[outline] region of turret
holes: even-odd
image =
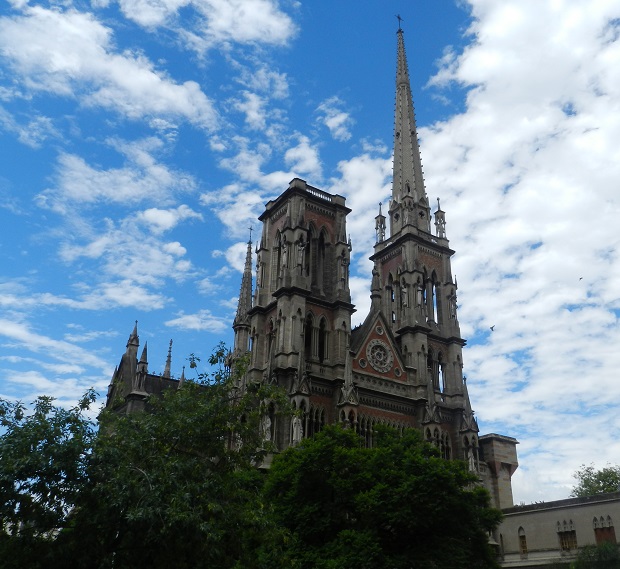
[[[173,340],[171,339],[169,342],[169,347],[164,370],[162,377],[167,379],[171,378],[171,357]]]
[[[375,217],[376,225],[375,223],[376,237],[376,243],[380,243],[384,241],[386,236],[386,219],[382,212],[381,208],[382,204],[380,201],[379,206],[379,214]]]
[[[396,98],[395,109],[394,134],[394,159],[393,166],[392,199],[389,210],[390,218],[390,233],[392,237],[408,226],[426,232],[430,232],[430,210],[425,189],[415,116],[402,30],[399,27],[397,46]]]
[[[240,291],[236,315],[233,324],[234,336],[234,348],[233,352],[235,356],[240,356],[249,351],[250,327],[250,319],[249,312],[252,307],[252,244],[251,234],[247,244],[246,256]]]

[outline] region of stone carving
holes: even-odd
[[[292,420],[292,445],[298,444],[302,440],[303,434],[303,428],[301,420],[298,416],[294,416]]]
[[[271,431],[271,426],[272,424],[270,416],[265,414],[261,420],[260,428],[261,430],[261,437],[264,442],[270,442],[272,438]]]
[[[390,349],[386,343],[378,339],[374,339],[369,342],[366,349],[366,356],[371,366],[377,371],[385,373],[391,369],[393,365],[394,357]]]

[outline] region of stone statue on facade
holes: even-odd
[[[303,428],[301,418],[295,415],[292,420],[292,444],[295,445],[299,443],[302,439],[303,435]]]

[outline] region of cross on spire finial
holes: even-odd
[[[403,21],[402,16],[401,18],[400,14],[397,14],[396,17],[398,21],[398,30],[401,31],[401,21]]]
[[[250,233],[249,240],[250,244],[252,241],[252,235],[253,227],[251,224],[248,229],[249,229]]]

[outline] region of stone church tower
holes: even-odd
[[[497,435],[479,436],[463,373],[462,349],[465,343],[460,334],[457,310],[457,285],[451,270],[452,250],[446,235],[446,217],[439,204],[433,214],[425,188],[402,29],[397,30],[397,58],[392,195],[387,212],[390,228],[380,206],[377,217],[371,289],[371,309],[361,326],[351,329],[352,306],[348,281],[351,244],[346,231],[347,208],[343,196],[329,194],[296,178],[276,200],[268,202],[261,217],[262,233],[256,252],[256,286],[252,292],[252,250],[249,242],[237,314],[233,327],[235,332],[234,355],[249,354],[250,363],[245,382],[271,382],[286,389],[295,408],[302,411],[303,420],[271,418],[271,439],[280,450],[320,430],[327,423],[340,422],[359,432],[371,446],[374,426],[379,423],[420,429],[425,439],[436,445],[444,458],[464,460],[479,473],[500,508],[512,505],[510,479],[517,466],[516,439]]]
[[[296,177],[279,197],[267,203],[261,216],[262,230],[256,250],[255,285],[253,289],[253,246],[249,241],[235,320],[233,357],[248,357],[249,367],[240,387],[255,382],[271,382],[287,391],[294,408],[300,411],[294,418],[279,418],[272,407],[267,436],[280,451],[321,430],[328,423],[341,423],[358,432],[371,447],[374,429],[377,424],[417,428],[425,439],[437,446],[443,458],[465,460],[490,491],[495,507],[512,507],[511,477],[517,467],[516,439],[493,434],[480,437],[463,374],[462,349],[465,343],[460,334],[457,306],[457,284],[450,269],[453,252],[447,238],[445,213],[438,204],[433,213],[426,194],[402,29],[397,30],[397,58],[392,195],[385,217],[381,205],[375,219],[376,235],[370,293],[371,308],[362,325],[352,329],[350,320],[354,311],[349,288],[349,267],[352,245],[345,227],[349,211],[344,197],[324,192]],[[113,380],[118,384],[126,383],[124,408],[138,408],[146,393],[159,392],[175,380],[146,373],[146,346],[141,359],[137,360],[138,341],[135,329]],[[113,388],[108,401],[114,400]]]

